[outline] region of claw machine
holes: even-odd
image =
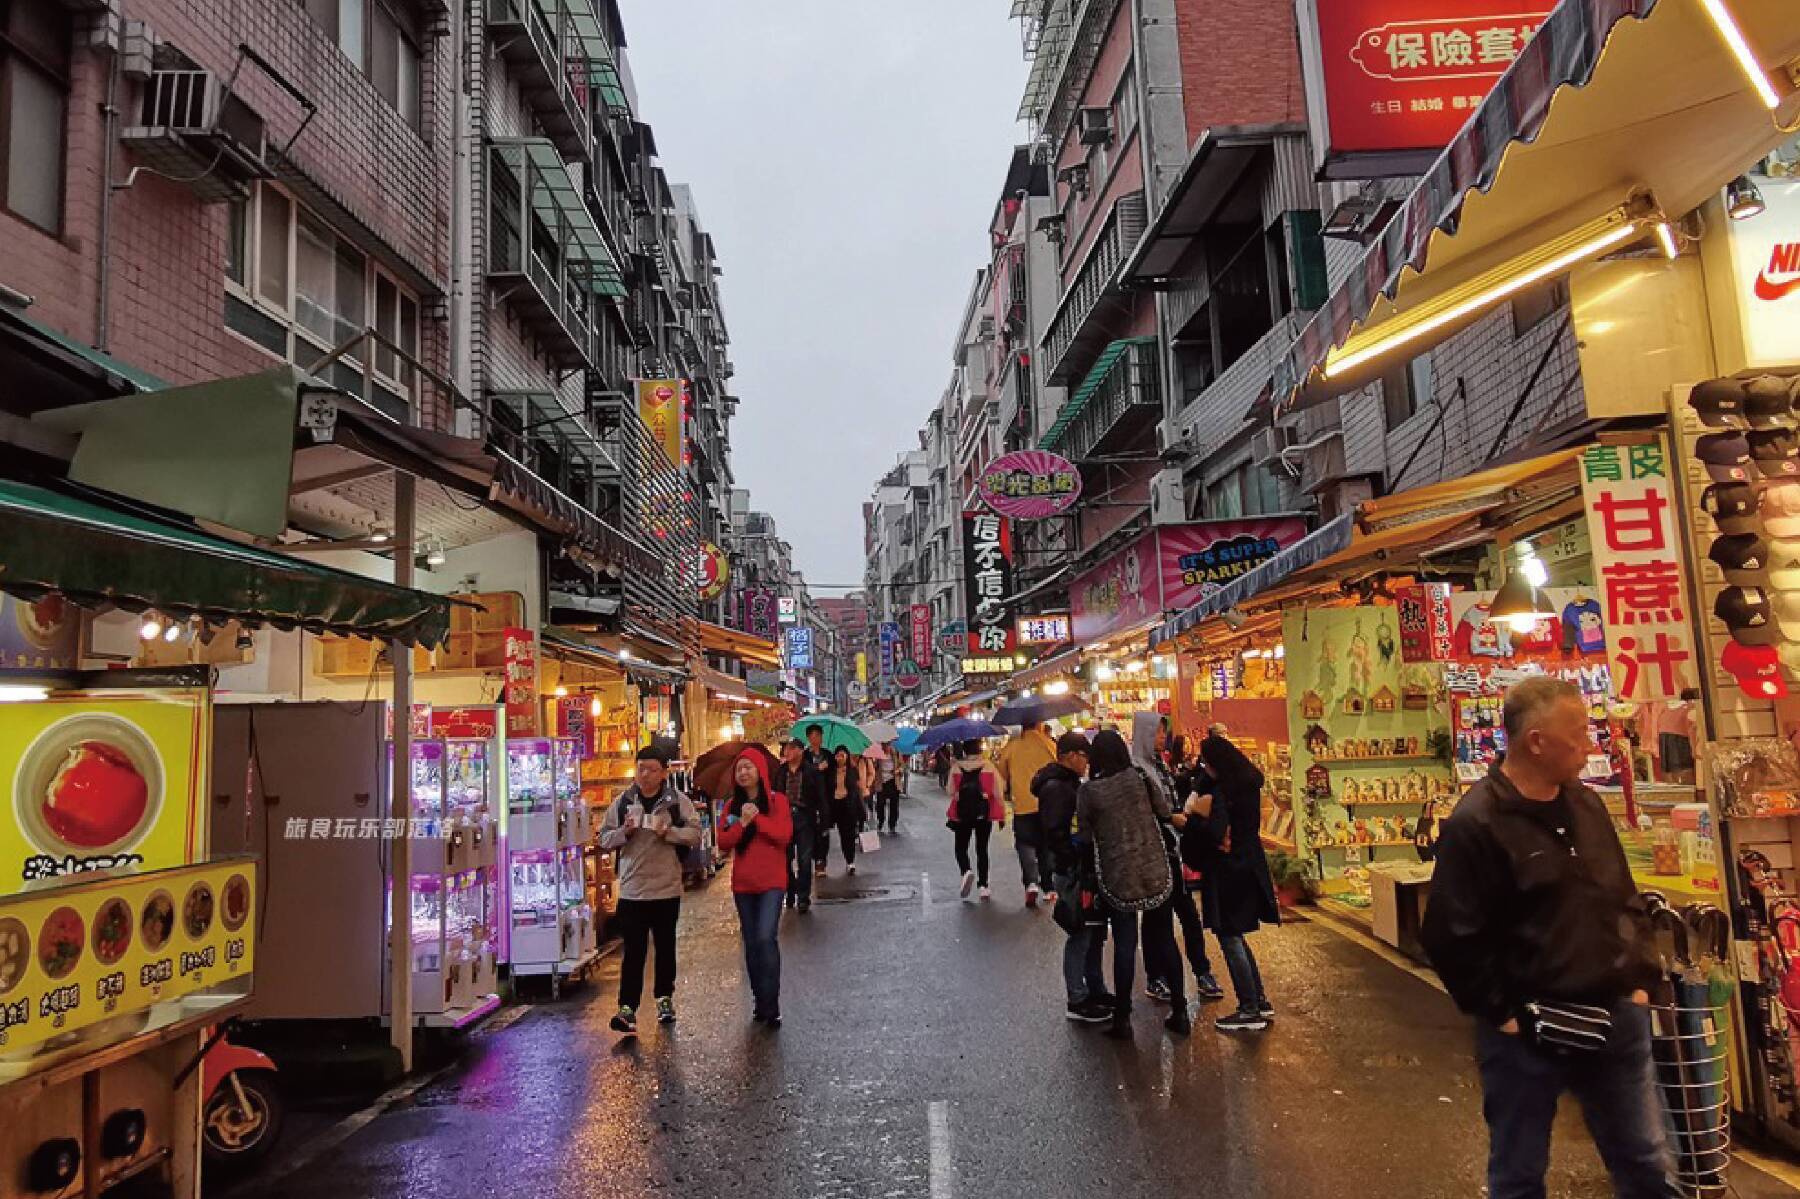
[[[592,850],[593,819],[581,793],[580,743],[574,738],[514,738],[507,741],[508,826],[506,839],[508,895],[509,958],[514,977],[547,977],[555,994],[565,979],[584,973],[596,957],[595,921],[584,859]]]

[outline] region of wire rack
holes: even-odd
[[[1657,1095],[1675,1159],[1677,1177],[1685,1193],[1693,1199],[1713,1199],[1727,1195],[1727,1170],[1730,1158],[1730,1091],[1728,1075],[1729,1032],[1725,1007],[1704,1001],[1690,1005],[1679,1000],[1673,1004],[1651,1004],[1652,1052]]]

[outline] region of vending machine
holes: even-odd
[[[514,977],[546,976],[554,994],[565,979],[584,973],[597,957],[597,932],[584,857],[591,852],[594,834],[593,817],[581,794],[580,744],[572,738],[516,738],[506,744],[508,803],[506,841],[508,897],[507,952]]]

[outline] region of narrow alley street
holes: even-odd
[[[1055,959],[1063,936],[1044,912],[1026,912],[1010,832],[996,836],[991,902],[962,903],[936,784],[915,780],[901,828],[847,880],[839,857],[812,913],[783,918],[784,1028],[773,1034],[751,1023],[727,876],[685,901],[678,1024],[668,1031],[648,1021],[636,1043],[607,1032],[617,970],[473,1043],[465,1061],[322,1153],[297,1138],[287,1152],[306,1167],[285,1174],[282,1160],[235,1192],[281,1199],[518,1194],[563,1199],[664,1195],[778,1199],[1110,1196],[1464,1197],[1480,1193],[1486,1139],[1464,1021],[1436,988],[1314,920],[1264,933],[1257,943],[1280,1015],[1266,1035],[1228,1037],[1201,1023],[1190,1041],[1170,1041],[1159,1024],[1165,1008],[1141,1001],[1135,1043],[1121,1045],[1063,1019]],[[1550,1194],[1587,1197],[1611,1193],[1572,1109],[1559,1129]],[[1745,1199],[1794,1193],[1740,1160],[1732,1179]]]

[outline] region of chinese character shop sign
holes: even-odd
[[[729,580],[729,562],[723,550],[716,544],[710,541],[703,541],[700,547],[699,578],[699,598],[708,601],[718,598],[723,592]]]
[[[537,688],[537,662],[534,635],[530,630],[509,628],[503,631],[503,661],[504,673],[503,690],[507,732],[508,737],[527,737],[539,735],[539,704]]]
[[[1453,646],[1450,584],[1427,583],[1397,587],[1393,589],[1399,623],[1401,659],[1405,662],[1445,661],[1452,656]]]
[[[968,645],[971,653],[1006,654],[1016,648],[1016,633],[1011,620],[1007,599],[1014,592],[1013,552],[1010,523],[1005,517],[985,512],[965,512],[963,518],[964,570],[968,617]]]
[[[667,458],[671,467],[681,467],[683,458],[683,407],[682,382],[678,379],[639,380],[636,385],[639,415],[654,440]]]
[[[1023,450],[998,457],[984,469],[977,482],[979,499],[993,512],[1012,519],[1040,519],[1061,514],[1074,506],[1081,494],[1082,482],[1079,470],[1066,458],[1040,450]]]
[[[804,671],[813,669],[812,632],[810,627],[795,624],[785,630],[787,657],[787,669],[794,671]]]
[[[1593,446],[1582,454],[1580,469],[1596,574],[1599,581],[1613,693],[1620,699],[1634,702],[1676,698],[1697,685],[1698,676],[1665,447],[1659,441],[1640,444]]]
[[[1539,0],[1326,0],[1305,0],[1302,6],[1302,39],[1315,127],[1327,131],[1322,147],[1326,162],[1362,155],[1434,154],[1450,142],[1546,19],[1551,5]],[[1339,172],[1336,177],[1358,177],[1355,168]],[[1369,174],[1394,173],[1371,168]]]
[[[931,669],[934,649],[931,607],[927,604],[915,604],[910,606],[910,640],[911,660],[921,671]]]

